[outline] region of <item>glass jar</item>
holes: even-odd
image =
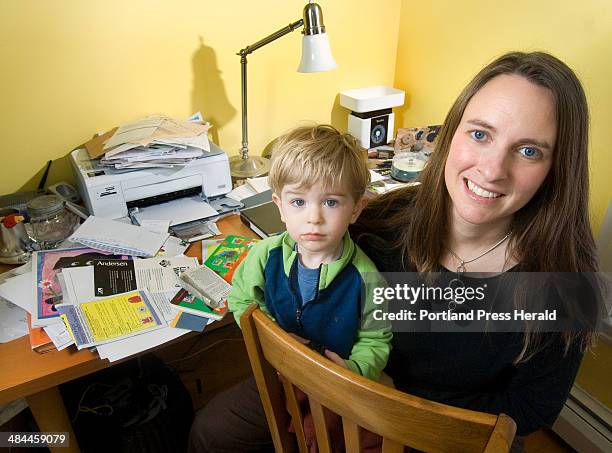
[[[30,217],[31,239],[42,249],[54,249],[72,234],[78,222],[77,216],[66,210],[64,201],[55,195],[43,195],[30,200],[27,204],[28,213]]]

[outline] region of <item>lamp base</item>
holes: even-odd
[[[256,177],[265,175],[270,171],[271,164],[270,160],[264,157],[258,156],[249,156],[245,158],[239,155],[229,157],[231,176],[236,179],[241,179],[251,177]]]

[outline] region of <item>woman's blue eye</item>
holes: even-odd
[[[329,200],[325,200],[324,204],[329,207],[334,207],[338,205],[338,201],[333,199],[327,199]]]
[[[478,130],[474,130],[476,131],[472,131],[470,134],[474,140],[479,141],[481,141],[485,139],[486,138],[486,134],[484,131]]]
[[[305,203],[303,199],[296,199],[291,201],[291,205],[295,206],[296,207],[300,207],[304,206]]]
[[[524,148],[520,148],[519,153],[528,158],[534,159],[540,157],[541,153],[536,148],[528,147],[522,147]]]

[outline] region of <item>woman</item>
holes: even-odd
[[[351,234],[382,272],[449,270],[453,272],[503,272],[509,270],[525,272],[591,272],[596,270],[595,248],[588,217],[588,111],[584,92],[574,73],[562,62],[547,53],[508,53],[485,67],[466,87],[450,109],[441,132],[439,143],[423,173],[421,187],[392,192],[369,203]],[[553,423],[566,400],[579,366],[584,348],[591,338],[589,333],[544,333],[536,331],[525,333],[394,333],[394,347],[386,370],[399,390],[443,403],[491,413],[507,413],[517,422],[517,435],[524,435]]]
[[[594,244],[588,218],[588,111],[584,92],[574,73],[562,62],[545,53],[508,53],[488,65],[468,84],[449,111],[440,135],[439,144],[422,175],[422,186],[394,191],[371,201],[350,233],[382,272],[427,271],[477,272],[532,271],[590,272],[596,270]],[[518,436],[552,424],[567,398],[590,335],[584,333],[548,334],[536,331],[525,333],[394,333],[394,345],[386,371],[400,390],[439,402],[480,411],[509,414],[517,424]],[[272,447],[260,401],[252,383],[236,387],[220,395],[199,413],[190,436],[190,451],[253,451]]]

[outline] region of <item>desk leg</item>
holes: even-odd
[[[58,387],[53,387],[25,398],[38,425],[40,432],[67,432],[69,437],[69,447],[54,447],[50,448],[52,453],[79,453],[80,450],[61,396]]]

